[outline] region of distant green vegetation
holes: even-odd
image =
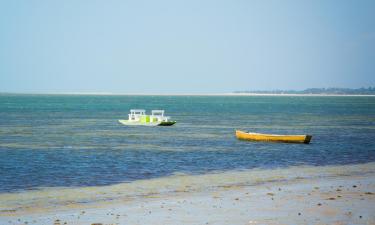
[[[246,93],[267,94],[317,94],[338,95],[375,95],[375,87],[370,87],[366,88],[360,88],[356,89],[346,88],[310,88],[303,90],[299,91],[295,90],[285,90],[259,91],[236,91],[233,93]]]

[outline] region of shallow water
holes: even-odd
[[[297,183],[302,184],[308,184],[308,190],[314,189],[310,184],[318,179],[322,184],[329,180],[342,178],[350,180],[356,177],[362,177],[367,179],[371,182],[375,169],[375,163],[367,163],[363,164],[322,166],[294,166],[286,168],[270,169],[251,169],[239,171],[235,170],[197,175],[176,174],[169,176],[150,179],[142,179],[131,182],[105,186],[75,187],[56,187],[12,193],[0,193],[0,224],[2,215],[9,215],[9,212],[36,211],[42,212],[51,211],[55,211],[58,209],[76,209],[90,205],[96,207],[104,206],[109,203],[119,202],[121,205],[132,200],[161,198],[164,199],[168,196],[173,196],[179,193],[200,193],[215,192],[221,189],[229,190],[244,187],[273,187],[281,185]]]
[[[106,185],[165,176],[177,173],[202,174],[214,171],[221,171],[258,168],[274,168],[304,165],[341,165],[371,162],[375,162],[375,97],[300,97],[256,96],[88,96],[51,95],[0,95],[0,192],[9,192],[49,187],[93,186]],[[118,123],[117,119],[125,119],[130,108],[159,109],[165,109],[167,114],[179,122],[174,127],[127,127]],[[257,132],[288,134],[310,134],[314,137],[310,145],[298,144],[264,143],[237,141],[234,136],[235,128]]]

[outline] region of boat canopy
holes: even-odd
[[[144,115],[146,111],[143,109],[131,109],[130,112],[130,114],[135,114]]]
[[[139,120],[141,116],[144,116],[146,111],[143,109],[131,109],[130,112],[130,114],[128,114],[130,122],[131,121],[135,121]]]
[[[153,117],[154,116],[162,116],[163,118],[164,114],[164,110],[153,110],[151,112]]]

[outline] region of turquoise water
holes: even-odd
[[[71,95],[0,95],[0,193],[51,187],[91,186],[106,185],[170,175],[176,173],[201,174],[208,172],[257,168],[274,168],[303,165],[342,165],[375,161],[375,97],[304,97],[250,96],[93,96]],[[117,119],[126,119],[130,108],[159,109],[165,109],[167,114],[179,122],[174,127],[127,127],[118,123]],[[310,145],[236,141],[234,129],[240,129],[257,132],[288,134],[310,134],[314,136]]]

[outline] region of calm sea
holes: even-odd
[[[0,95],[0,193],[52,187],[93,186],[105,185],[166,176],[177,173],[198,174],[210,172],[259,168],[276,168],[303,165],[340,165],[371,162],[375,161],[375,97],[305,97],[251,96],[96,96],[69,95]],[[158,109],[165,109],[167,114],[179,122],[173,127],[127,127],[118,123],[118,119],[126,119],[128,112],[131,108]],[[249,131],[284,134],[310,134],[314,136],[310,145],[236,141],[234,134],[235,128]]]

